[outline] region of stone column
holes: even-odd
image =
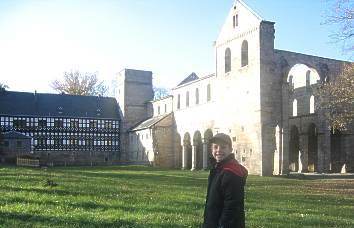
[[[184,171],[187,167],[187,153],[186,155],[187,151],[187,145],[183,145],[182,148],[182,168]]]
[[[302,169],[300,170],[299,168],[299,172],[305,173],[303,172],[308,172],[308,135],[306,134],[301,134],[299,138],[299,145],[300,153],[299,160],[300,160],[302,165]],[[300,166],[300,163],[299,164]]]
[[[281,157],[279,152],[281,148],[281,137],[280,130],[279,126],[277,126],[275,132],[275,145],[273,157],[273,175],[279,175],[280,173],[280,157]]]
[[[323,145],[325,154],[324,161],[324,170],[325,172],[329,172],[330,171],[331,155],[331,132],[328,130],[327,130],[324,135],[324,143]]]
[[[198,145],[193,145],[192,148],[192,166],[191,170],[193,171],[197,169],[196,168],[197,160],[196,162],[197,156],[196,157],[197,153]]]
[[[282,98],[281,109],[282,107],[281,116],[282,122],[280,126],[281,134],[281,144],[279,152],[279,158],[281,162],[281,174],[288,174],[289,172],[289,143],[290,137],[289,116],[289,84],[285,82],[282,82],[282,93],[281,100]],[[285,66],[283,69],[283,78],[287,77],[289,71],[288,67]]]
[[[354,134],[350,134],[352,135],[346,135],[345,138],[345,144],[344,149],[345,147],[346,161],[345,159],[346,167],[346,172],[354,172],[354,150],[353,152],[354,144]]]
[[[202,143],[203,147],[203,168],[204,170],[208,168],[207,165],[208,167],[208,140],[204,140],[203,145]]]
[[[322,145],[324,140],[324,133],[318,133],[317,138],[317,148],[318,146],[317,154],[318,152],[317,157],[317,170],[319,173],[323,173],[323,168],[324,170],[323,166],[324,162],[323,163],[324,158]]]
[[[283,130],[283,135],[282,140],[283,138],[282,144],[283,142],[282,146],[281,157],[281,174],[288,174],[289,172],[289,156],[290,150],[289,146],[290,136],[290,129],[287,128]]]
[[[331,144],[330,140],[331,140],[330,132],[329,130],[325,130],[323,133],[319,134],[318,135],[318,172],[320,172],[324,173],[329,171],[330,166],[330,162],[331,158],[330,159],[331,153]]]

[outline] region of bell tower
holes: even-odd
[[[149,118],[149,101],[153,100],[152,72],[148,71],[129,69],[125,69],[118,73],[117,94],[117,100],[121,108],[122,123],[121,124],[121,149],[120,147],[121,155],[120,160],[126,160],[127,157],[126,154],[127,149],[125,147],[129,144],[127,136],[128,130],[140,122]]]

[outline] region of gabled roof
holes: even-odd
[[[178,86],[182,85],[195,80],[199,79],[199,78],[193,71],[189,76],[185,78],[182,82],[177,85]]]
[[[11,131],[3,133],[3,137],[6,139],[30,139],[32,138],[21,133],[14,131]]]
[[[38,116],[69,117],[78,117],[97,118],[120,119],[120,112],[118,104],[115,98],[108,97],[88,96],[71,95],[63,94],[54,94],[34,93],[22,92],[6,91],[0,93],[0,115],[9,115],[32,116]]]
[[[262,17],[251,8],[243,1],[241,0],[236,0],[234,4],[235,6],[236,2],[239,2],[241,4],[250,12],[257,18],[260,20],[264,20]]]
[[[136,131],[146,129],[151,127],[159,122],[168,116],[172,114],[170,113],[167,114],[159,116],[153,117],[142,122],[136,126],[131,129],[130,131]]]
[[[215,73],[211,73],[213,74],[206,75],[202,77],[198,77],[197,75],[197,78],[193,80],[188,81],[182,84],[182,82],[178,85],[175,87],[171,89],[174,90],[175,90],[181,87],[185,86],[189,86],[190,84],[197,83],[200,81],[210,78],[215,77],[216,75]],[[184,82],[189,76],[183,81]]]

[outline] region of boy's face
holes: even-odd
[[[216,160],[216,162],[219,162],[223,160],[230,154],[231,154],[232,150],[229,144],[228,144],[221,142],[214,142],[216,143],[212,143],[212,154],[213,156]]]

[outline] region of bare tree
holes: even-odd
[[[57,91],[64,93],[76,95],[102,95],[102,96],[106,95],[109,87],[105,86],[103,81],[99,82],[96,73],[82,73],[78,71],[70,72],[65,72],[64,77],[62,81],[56,80],[51,83],[51,87]]]
[[[341,73],[337,78],[332,81],[326,82],[319,87],[315,95],[318,97],[318,108],[324,110],[324,112],[330,122],[331,127],[335,129],[341,130],[345,130],[353,123],[354,115],[354,63],[345,64]]]
[[[318,98],[318,108],[323,110],[329,121],[332,128],[334,129],[343,130],[347,129],[353,123],[354,115],[354,63],[348,63],[343,66],[341,73],[333,80],[322,84],[315,93]],[[343,51],[352,55],[354,50],[354,4],[353,0],[325,0],[331,4],[325,16],[326,18],[325,23],[330,24],[339,24],[339,29],[331,36],[335,41],[343,43]]]
[[[343,45],[343,51],[348,52],[354,51],[354,0],[326,0],[331,4],[328,10],[325,14],[325,24],[339,24],[339,30],[335,31],[332,36],[333,40],[337,42],[341,42]]]
[[[165,88],[161,87],[155,87],[153,88],[154,94],[154,100],[157,100],[167,96],[170,94],[169,90]]]

